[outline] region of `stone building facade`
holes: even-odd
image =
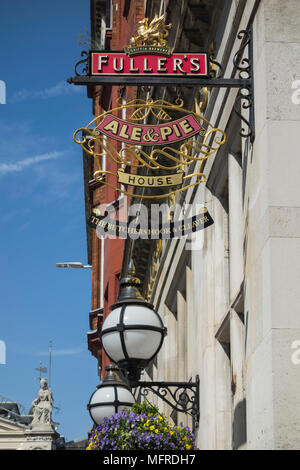
[[[20,403],[14,402],[0,395],[0,450],[56,450],[61,448],[65,448],[65,442],[64,437],[59,434],[56,430],[58,424],[52,421],[47,424],[40,425],[34,422],[34,413],[32,407],[27,415],[24,408]]]
[[[208,159],[205,166],[207,182],[176,197],[178,203],[192,206],[205,205],[214,219],[212,226],[187,238],[163,240],[157,252],[158,241],[126,240],[123,264],[128,261],[126,253],[131,252],[142,286],[142,292],[161,315],[168,330],[162,350],[146,374],[151,380],[193,380],[197,373],[200,377],[200,423],[197,433],[197,444],[200,449],[298,449],[300,440],[300,400],[299,391],[300,369],[299,351],[300,341],[299,289],[300,271],[300,196],[299,180],[300,168],[298,137],[300,133],[300,107],[297,92],[297,83],[300,79],[300,13],[298,1],[262,0],[149,0],[144,3],[143,16],[149,17],[166,12],[166,22],[174,25],[167,41],[176,50],[194,51],[211,49],[216,61],[222,65],[225,77],[238,77],[233,60],[241,45],[238,32],[252,29],[255,127],[255,139],[241,138],[240,131],[248,127],[235,110],[237,89],[213,88],[209,90],[208,103],[203,102],[203,90],[196,87],[152,87],[138,90],[138,97],[164,98],[170,102],[180,95],[188,109],[201,109],[207,119],[226,132],[227,140],[216,156]],[[111,13],[116,16],[124,7],[138,3],[133,1],[113,0]],[[191,424],[190,418],[173,415],[173,419]],[[238,109],[244,119],[248,119],[247,109]],[[172,411],[161,401],[160,406],[170,415]]]
[[[214,159],[208,160],[205,169],[207,183],[199,186],[195,194],[187,192],[185,202],[205,204],[214,218],[214,225],[196,236],[195,246],[188,249],[186,240],[164,242],[160,263],[151,298],[158,311],[163,315],[168,328],[168,335],[152,373],[154,377],[174,380],[189,379],[200,373],[200,426],[198,432],[199,449],[299,449],[300,427],[300,399],[298,391],[300,366],[295,358],[300,336],[299,297],[298,287],[300,274],[299,213],[300,193],[298,181],[299,170],[298,145],[300,109],[292,100],[293,84],[300,76],[300,12],[296,1],[263,0],[259,2],[250,0],[226,2],[193,1],[181,2],[187,6],[173,43],[179,50],[181,45],[196,48],[189,32],[207,17],[207,38],[215,36],[215,57],[225,70],[224,76],[230,77],[233,72],[233,55],[239,48],[238,32],[252,26],[255,121],[255,141],[240,138],[239,131],[243,124],[233,111],[236,90],[212,89],[204,116],[227,132],[227,143]],[[167,21],[177,24],[175,1],[167,4]],[[187,91],[184,97],[189,102],[191,92]],[[192,17],[198,5],[200,12]]]

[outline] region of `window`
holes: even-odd
[[[106,0],[106,29],[112,29],[112,17],[113,11],[112,4],[112,0]]]

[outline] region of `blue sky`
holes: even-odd
[[[57,269],[55,263],[62,261],[87,261],[84,206],[82,152],[72,139],[73,131],[92,120],[92,101],[86,97],[86,88],[67,84],[66,79],[74,74],[74,66],[83,47],[78,44],[78,33],[89,27],[89,0],[54,0],[47,2],[40,0],[0,0],[0,79],[6,83],[6,104],[0,104],[0,253],[1,271],[0,322],[0,340],[6,343],[6,364],[0,364],[0,394],[22,403],[28,411],[39,387],[36,368],[41,360],[47,368],[49,339],[53,341],[52,376],[51,382],[55,403],[61,410],[53,416],[60,424],[58,430],[68,440],[84,437],[92,425],[85,405],[98,382],[96,361],[87,349],[86,334],[89,329],[88,317],[91,301],[91,270]]]

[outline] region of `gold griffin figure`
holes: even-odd
[[[137,36],[131,38],[130,43],[130,47],[139,46],[151,45],[154,46],[166,46],[166,42],[164,38],[168,37],[168,30],[171,28],[172,24],[165,25],[164,22],[165,18],[165,14],[159,17],[156,14],[149,26],[149,18],[146,18],[138,22],[139,26],[137,30]]]

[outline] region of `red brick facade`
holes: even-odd
[[[105,239],[104,244],[97,237],[94,230],[92,244],[92,297],[90,317],[90,327],[92,331],[88,336],[88,347],[91,352],[98,360],[98,364],[103,373],[109,361],[102,350],[98,337],[103,321],[110,312],[110,306],[115,303],[118,294],[119,278],[122,262],[124,243],[123,239]],[[135,34],[138,21],[144,18],[144,0],[112,0],[112,9],[111,13],[112,21],[112,30],[106,30],[105,43],[105,49],[121,50],[128,44],[131,37]],[[126,102],[136,98],[137,87],[129,87],[125,89],[118,86],[97,86],[87,92],[93,100],[93,112],[96,117],[107,110],[116,106],[116,101],[122,93],[126,98]],[[121,195],[112,189],[97,182],[91,182],[89,185],[92,192],[92,200],[93,208],[100,204],[107,204],[116,200]],[[116,172],[116,164],[107,157],[105,169]],[[98,0],[93,0],[90,7],[96,9]],[[119,149],[121,144],[117,142],[110,142]],[[103,245],[104,247],[104,260],[101,260]],[[110,182],[111,176],[106,174],[107,181]],[[104,268],[101,274],[101,263]],[[96,27],[91,26],[92,32]],[[92,21],[95,16],[91,14]],[[120,111],[118,117],[122,118]],[[103,5],[104,1],[98,1]]]

